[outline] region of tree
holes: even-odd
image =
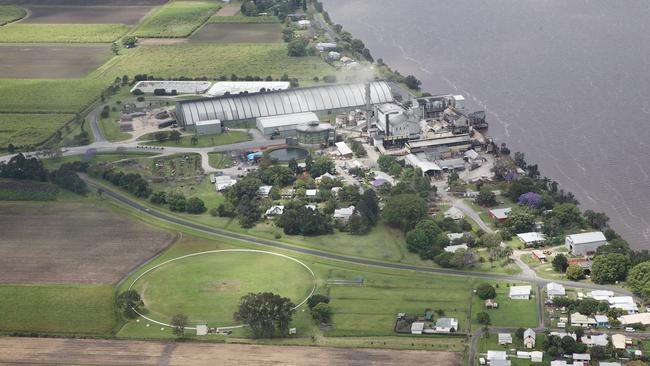
[[[185,327],[186,327],[188,323],[188,319],[187,315],[178,313],[172,317],[171,323],[173,330],[174,335],[180,337],[184,336]]]
[[[567,257],[563,254],[559,253],[553,258],[552,264],[553,268],[558,272],[564,273],[567,269],[569,265]]]
[[[516,166],[522,169],[525,169],[527,165],[525,159],[525,154],[522,152],[515,152],[513,158],[514,158],[514,162]]]
[[[510,229],[510,231],[514,233],[518,233],[529,232],[534,224],[535,220],[534,216],[529,212],[525,209],[518,209],[516,208],[511,211],[507,218],[505,222],[505,226]]]
[[[311,309],[311,314],[314,320],[320,323],[329,323],[331,319],[333,313],[330,305],[326,303],[319,303]]]
[[[13,154],[14,153],[16,148],[15,147],[12,143],[9,143],[7,147],[7,151],[11,154]]]
[[[245,196],[240,199],[239,203],[236,207],[236,216],[238,217],[240,225],[245,228],[249,228],[253,227],[260,217],[261,213],[260,207],[258,203],[257,199],[253,198],[252,199],[247,196]]]
[[[335,166],[334,161],[330,158],[326,156],[320,156],[313,160],[312,164],[307,169],[312,177],[318,177],[326,173],[335,174]]]
[[[483,325],[487,325],[491,324],[491,322],[490,315],[486,312],[478,312],[476,318],[478,323]]]
[[[111,46],[111,50],[115,56],[119,54],[119,49],[120,49],[118,44],[114,42]]]
[[[384,218],[389,225],[400,227],[403,231],[407,231],[415,226],[415,224],[427,215],[427,204],[421,197],[411,194],[401,194],[388,198],[384,207],[383,214]]]
[[[198,137],[195,135],[193,135],[190,140],[190,143],[193,145],[197,145],[198,143]]]
[[[498,233],[484,233],[486,234],[482,235],[480,239],[482,246],[490,248],[492,247],[496,247],[500,245],[502,239]]]
[[[566,271],[566,275],[568,279],[574,281],[578,281],[585,278],[584,272],[581,266],[577,265],[571,265],[567,267]]]
[[[572,353],[576,352],[577,342],[572,337],[567,335],[568,336],[564,336],[561,340],[561,346],[565,353]]]
[[[134,290],[128,290],[121,293],[116,299],[116,304],[118,308],[123,313],[125,317],[130,318],[134,318],[138,316],[137,311],[140,307],[144,305],[138,292]]]
[[[633,267],[629,272],[627,276],[627,284],[633,292],[640,293],[649,288],[650,284],[650,262],[643,262]]]
[[[379,156],[378,160],[377,158],[377,163],[381,171],[385,172],[389,172],[390,169],[393,164],[396,163],[396,159],[394,156],[390,155],[384,155],[386,154]]]
[[[176,193],[172,193],[168,195],[166,200],[168,204],[171,211],[178,212],[182,212],[186,211],[187,207],[187,200],[183,194]]]
[[[127,36],[122,39],[122,45],[127,48],[131,48],[135,46],[137,42],[137,38],[134,36]],[[127,78],[127,82],[128,80],[128,76],[126,76]],[[123,82],[123,84],[127,84],[125,83]]]
[[[404,82],[408,88],[415,90],[419,90],[422,83],[422,82],[412,75],[408,75],[404,80]]]
[[[609,217],[605,213],[595,212],[591,210],[586,210],[584,213],[584,217],[587,224],[591,227],[595,229],[602,230],[607,227],[609,221]]]
[[[200,198],[196,197],[192,197],[187,200],[186,207],[186,211],[191,214],[200,214],[206,211],[206,208],[204,203]]]
[[[495,288],[491,285],[487,283],[480,283],[476,289],[476,293],[479,298],[484,300],[489,299],[494,299],[496,296],[496,292]]]
[[[520,327],[515,332],[515,338],[519,340],[519,339],[523,340],[525,332],[525,329]]]
[[[519,196],[518,201],[517,201],[519,205],[526,205],[528,208],[533,209],[537,209],[541,207],[542,203],[542,197],[540,194],[533,192],[528,192]]]
[[[491,207],[495,205],[496,205],[496,197],[494,193],[488,189],[486,188],[482,188],[479,193],[476,197],[475,199],[475,203],[481,206],[486,207]]]
[[[591,315],[595,313],[599,310],[600,304],[600,302],[594,299],[590,298],[585,298],[579,301],[578,301],[576,307],[575,305],[575,310],[581,314],[586,315]]]
[[[527,177],[525,177],[520,179],[513,182],[510,187],[509,192],[509,196],[513,201],[517,201],[520,196],[525,193],[530,192],[537,192],[538,190],[533,180]]]
[[[328,304],[330,301],[329,297],[326,296],[321,294],[315,294],[310,297],[309,298],[307,302],[308,306],[310,309],[315,307],[316,305],[320,303],[324,303]]]
[[[601,284],[614,283],[618,281],[624,280],[627,273],[627,267],[629,263],[629,258],[625,255],[617,253],[611,253],[611,254],[596,256],[593,262],[591,273],[591,278],[594,283]]]
[[[307,49],[305,41],[302,39],[293,39],[288,43],[287,48],[287,52],[288,56],[293,57],[302,57],[307,55]]]
[[[249,293],[241,298],[237,312],[233,315],[235,320],[243,322],[249,325],[254,337],[259,338],[274,337],[279,332],[286,333],[294,311],[294,305],[291,300],[269,292],[263,293]]]
[[[553,216],[555,216],[563,227],[582,226],[582,216],[580,211],[576,205],[572,203],[564,203],[556,206],[553,210]]]
[[[169,139],[175,142],[175,143],[179,143],[181,139],[181,133],[178,131],[175,130],[169,133]]]

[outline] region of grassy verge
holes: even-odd
[[[96,153],[86,160],[83,155],[70,156],[55,158],[43,159],[44,167],[51,170],[56,169],[65,163],[85,160],[91,163],[110,162],[121,160],[130,159],[156,155],[148,153],[143,152],[139,153]]]
[[[27,13],[25,9],[16,5],[0,5],[0,26],[1,26],[19,19],[21,19],[26,16]]]
[[[210,166],[216,169],[222,169],[227,168],[232,166],[234,162],[230,154],[226,153],[208,153],[209,163]]]
[[[192,135],[185,135],[181,137],[180,141],[166,140],[161,142],[157,141],[151,141],[154,137],[155,133],[144,135],[138,139],[147,142],[142,144],[157,146],[191,147],[207,147],[231,144],[240,142],[249,141],[253,138],[248,133],[237,131],[231,131],[231,132],[209,135],[198,135],[196,144],[192,144]]]
[[[134,35],[140,37],[171,38],[188,36],[204,23],[207,19],[215,13],[220,7],[217,3],[204,1],[194,1],[190,2],[176,1],[163,6],[144,20],[142,24],[134,31]]]
[[[75,116],[71,114],[8,114],[0,113],[0,148],[5,148],[10,142],[16,146],[31,145],[35,145],[45,141]]]
[[[108,43],[116,40],[128,31],[128,26],[121,24],[36,24],[20,23],[18,24],[10,24],[0,29],[0,39],[6,43]]]
[[[117,117],[122,113],[120,112],[109,111],[109,117],[103,118],[98,114],[98,124],[105,138],[110,141],[114,142],[126,140],[131,138],[131,134],[121,131],[118,121],[116,123]]]
[[[0,285],[0,297],[4,300],[0,301],[0,329],[9,332],[29,332],[109,335],[116,326],[118,321],[114,306],[114,288],[110,286],[52,285]]]

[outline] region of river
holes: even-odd
[[[512,151],[524,151],[528,163],[539,163],[542,174],[558,181],[563,189],[573,192],[581,203],[582,208],[606,212],[611,220],[609,224],[636,248],[650,249],[650,24],[650,3],[646,0],[613,1],[609,0],[463,0],[448,1],[428,0],[324,0],[325,6],[334,22],[341,24],[356,37],[362,39],[375,58],[380,58],[404,75],[413,74],[423,82],[422,89],[434,93],[460,93],[466,96],[468,110],[485,109],[490,125],[489,134],[500,142],[506,142]]]

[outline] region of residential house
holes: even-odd
[[[353,152],[345,142],[341,141],[342,142],[338,142],[335,144],[337,148],[337,153],[343,158],[352,158],[353,154]]]
[[[513,343],[512,339],[512,335],[509,333],[499,333],[498,336],[498,344],[501,345],[506,345],[511,344]]]
[[[535,331],[530,328],[529,328],[524,332],[523,341],[525,348],[533,348],[535,347],[536,339],[536,335]]]
[[[271,206],[265,213],[265,217],[269,218],[269,219],[275,216],[279,216],[283,214],[284,210],[284,206],[282,205],[273,205],[275,206]]]
[[[265,198],[267,198],[269,195],[272,188],[272,186],[262,186],[260,187],[259,187],[256,193],[258,197]]]
[[[539,261],[539,262],[544,263],[546,262],[547,257],[542,250],[534,250],[531,252],[533,257]]]
[[[332,187],[331,190],[332,195],[336,198],[341,190],[344,189],[341,187]]]
[[[591,357],[590,354],[587,353],[583,354],[573,353],[572,356],[573,362],[574,360],[574,366],[576,361],[581,362],[587,362],[587,363],[591,361]]]
[[[485,308],[488,309],[497,309],[498,307],[498,303],[492,299],[489,299],[485,300]]]
[[[454,220],[460,220],[464,218],[465,216],[461,210],[457,208],[452,206],[448,210],[444,212],[444,218],[450,218]]]
[[[576,234],[566,236],[565,241],[565,245],[571,254],[576,255],[587,255],[595,253],[598,247],[607,244],[606,238],[603,233],[599,231]]]
[[[469,247],[465,244],[460,244],[458,245],[450,245],[446,247],[443,248],[445,252],[455,253],[457,251],[462,249],[463,250],[467,250],[468,248]]]
[[[316,189],[306,189],[305,192],[305,197],[308,199],[315,199],[317,196],[318,190]]]
[[[503,208],[499,209],[495,209],[489,210],[489,217],[501,224],[503,224],[512,210],[511,208]]]
[[[537,232],[526,232],[528,233],[523,233],[517,234],[518,239],[524,244],[527,246],[535,246],[544,244],[545,240],[545,238],[544,234]]]
[[[219,177],[215,177],[215,181],[214,183],[217,191],[220,192],[233,185],[237,183],[237,180],[233,179],[229,176],[217,176]]]
[[[548,299],[552,299],[557,296],[564,296],[566,295],[566,291],[563,285],[556,283],[548,283],[546,287]]]
[[[599,366],[621,366],[622,364],[618,362],[607,362],[601,361],[600,363],[599,361]]]
[[[618,318],[621,322],[621,324],[626,325],[638,323],[640,323],[644,325],[650,325],[650,313],[646,312],[647,313],[639,313],[635,314],[623,315]]]
[[[494,360],[490,362],[490,366],[511,366],[511,361],[509,360]]]
[[[623,310],[629,314],[633,314],[638,313],[638,308],[632,296],[612,296],[607,299],[609,303],[611,308],[617,308]]]
[[[415,334],[420,335],[423,333],[424,327],[424,323],[422,322],[413,322],[411,326],[411,334]]]
[[[352,205],[346,208],[336,209],[334,212],[333,218],[338,220],[347,221],[353,213],[354,215],[355,208],[356,207]]]
[[[590,297],[596,300],[601,301],[609,301],[609,298],[614,296],[614,292],[609,290],[593,290],[588,293],[588,297]]]
[[[595,319],[589,317],[578,312],[576,312],[571,314],[570,318],[572,326],[587,327],[596,325],[596,323]]]
[[[295,193],[295,189],[286,189],[281,192],[281,198],[284,199],[291,199]]]
[[[517,351],[517,358],[524,359],[529,359],[533,362],[542,362],[543,360],[543,352],[539,351],[533,351],[529,352],[521,351]]]
[[[625,350],[627,345],[627,338],[625,335],[621,334],[614,334],[610,337],[612,338],[612,343],[614,348],[618,350]]]
[[[586,345],[590,348],[596,346],[600,346],[604,347],[608,345],[608,335],[606,334],[593,334],[591,335],[586,335],[582,337],[581,338],[581,342]]]
[[[488,350],[487,353],[486,358],[489,362],[501,360],[507,360],[507,355],[505,351],[498,351]]]
[[[451,242],[458,239],[462,239],[464,233],[448,233],[447,236],[450,242]]]
[[[333,180],[336,179],[336,176],[333,175],[328,172],[326,172],[326,173],[316,178],[315,177],[315,182],[318,184],[322,183],[321,182],[324,178],[328,178]]]
[[[514,286],[510,287],[509,294],[510,299],[529,300],[531,294],[532,286],[528,285],[524,285],[526,286]]]
[[[608,317],[605,315],[595,315],[594,318],[596,322],[596,326],[599,327],[608,327],[609,325]]]
[[[444,332],[448,333],[457,332],[458,330],[458,320],[454,318],[440,318],[436,320],[435,327],[435,331],[438,332]]]
[[[550,335],[552,335],[556,336],[560,338],[564,338],[564,337],[568,336],[572,338],[576,341],[577,341],[577,336],[575,333],[557,332],[550,332]]]

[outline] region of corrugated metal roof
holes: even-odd
[[[184,121],[185,125],[194,125],[196,121],[210,119],[218,119],[223,122],[305,112],[311,112],[334,109],[359,107],[365,105],[365,84],[343,84],[260,93],[225,96],[205,99],[181,101],[177,102],[177,114],[183,116],[179,119]],[[388,83],[381,81],[370,83],[370,95],[372,104],[393,102],[393,97]]]

